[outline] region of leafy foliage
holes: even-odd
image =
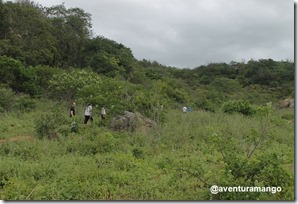
[[[0,55],[6,55],[12,57],[21,61],[27,65],[35,65],[48,63],[52,63],[54,57],[53,53],[55,53],[55,42],[53,36],[50,34],[51,30],[51,26],[49,21],[45,17],[42,8],[38,5],[32,2],[28,1],[21,1],[16,3],[8,2],[2,4],[3,19],[5,24],[2,34],[0,42]]]
[[[24,68],[24,67],[20,61],[4,56],[0,56],[0,74],[1,76],[0,83],[5,84],[9,87],[17,91],[20,91],[19,84],[23,82],[21,73]]]
[[[35,129],[37,134],[36,137],[42,139],[42,138],[53,139],[57,139],[59,138],[59,134],[61,134],[65,133],[63,127],[66,122],[66,119],[57,109],[47,114],[43,114],[37,117],[34,123],[35,123]]]
[[[90,14],[78,8],[65,8],[64,4],[48,8],[30,1],[0,2],[0,111],[7,114],[0,121],[0,199],[7,200],[155,200],[294,200],[294,134],[293,130],[294,118],[293,109],[275,110],[274,105],[280,100],[288,97],[294,98],[294,63],[289,61],[276,61],[269,59],[251,60],[247,62],[215,63],[200,66],[194,69],[180,69],[163,65],[155,61],[135,59],[130,49],[119,43],[101,36],[92,36]],[[107,111],[106,125],[110,122],[111,118],[125,111],[139,112],[157,122],[157,126],[146,132],[128,132],[116,133],[99,124],[100,115],[99,110],[103,105]],[[209,187],[215,184],[225,186],[281,186],[283,191],[275,194],[259,193],[222,193],[215,195],[211,194]],[[84,105],[88,103],[93,103],[95,123],[82,127]],[[78,103],[76,117],[68,119],[68,104],[74,100]],[[193,111],[186,114],[181,113],[181,106],[192,107]]]
[[[74,100],[80,90],[84,89],[84,88],[93,86],[94,87],[95,87],[102,82],[99,76],[91,72],[89,72],[82,70],[72,70],[74,71],[66,72],[61,72],[58,74],[53,75],[49,82],[49,90],[50,94],[49,95],[53,98],[67,101]]]
[[[56,111],[50,114],[42,114],[44,110],[40,107],[34,112],[26,112],[21,116],[29,119],[21,121],[22,125],[28,120],[32,122],[36,119],[35,126],[38,122],[44,133],[59,135],[59,140],[35,139],[27,141],[11,142],[0,144],[0,179],[1,199],[44,200],[66,200],[71,199],[84,200],[186,200],[294,200],[294,156],[294,141],[293,124],[283,123],[284,119],[280,118],[279,124],[273,119],[277,116],[274,110],[269,114],[262,114],[255,117],[245,117],[239,113],[231,115],[222,113],[200,112],[192,112],[184,114],[175,110],[167,112],[165,119],[160,128],[146,133],[113,132],[103,127],[91,126],[78,132],[69,133],[67,137],[63,137],[64,124],[71,122],[64,121],[62,115],[64,107],[56,105]],[[220,193],[216,195],[211,194],[209,188],[215,184],[222,186],[282,186],[282,192],[274,194],[268,193]],[[49,138],[45,134],[36,138]],[[45,127],[46,118],[50,125]],[[77,121],[77,125],[81,126],[83,122]]]
[[[16,100],[16,105],[15,103],[16,108],[22,112],[30,111],[34,109],[36,106],[36,101],[29,96],[27,95],[20,95],[22,96],[18,96]]]
[[[0,89],[0,111],[6,113],[12,109],[14,102],[14,93],[11,89],[1,88]]]
[[[224,103],[223,102],[222,108],[223,112],[231,114],[232,113],[240,113],[244,115],[253,115],[255,113],[254,109],[251,104],[247,101],[229,101]]]

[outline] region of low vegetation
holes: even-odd
[[[244,200],[294,200],[294,118],[289,116],[288,110],[281,110],[267,109],[266,114],[257,114],[249,117],[238,113],[231,114],[195,111],[184,114],[177,110],[167,111],[163,124],[144,133],[134,132],[114,132],[105,127],[100,126],[99,115],[95,117],[94,122],[85,128],[82,123],[83,117],[77,116],[79,132],[72,132],[70,127],[71,121],[62,105],[58,106],[51,102],[41,102],[36,106],[46,105],[51,107],[55,106],[60,111],[44,116],[42,109],[36,109],[32,112],[21,113],[17,116],[6,116],[0,121],[2,129],[1,135],[11,132],[4,140],[24,133],[23,129],[27,129],[26,135],[30,135],[34,138],[24,140],[8,141],[0,144],[0,179],[1,192],[0,196],[1,200]],[[273,193],[220,193],[216,195],[211,194],[209,188],[215,184],[221,186],[280,186],[283,192]],[[51,125],[44,126],[46,118]],[[56,137],[50,137],[54,131]],[[15,130],[15,125],[21,129]],[[48,132],[42,132],[46,127]]]
[[[294,200],[294,108],[289,105],[283,109],[277,107],[281,100],[294,98],[295,70],[293,62],[268,59],[250,60],[246,62],[214,63],[198,66],[193,69],[169,67],[153,61],[135,59],[130,49],[121,44],[101,36],[91,36],[91,15],[78,8],[67,9],[63,4],[48,8],[26,0],[14,2],[0,2],[0,169],[0,200]],[[143,131],[113,131],[109,126],[112,119],[125,111],[137,113],[152,120],[156,125]],[[211,185],[228,186],[280,187],[282,192],[270,193],[251,192],[211,194],[210,189]],[[84,109],[87,103],[93,103],[94,121],[85,126],[83,125]],[[73,119],[69,117],[69,105],[76,100],[76,115]],[[103,127],[100,117],[100,110],[103,105],[107,110],[107,118]],[[193,111],[182,114],[182,106],[190,107]]]

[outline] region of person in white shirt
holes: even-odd
[[[182,109],[183,113],[186,113],[187,111],[187,107],[184,106]]]
[[[104,107],[102,107],[101,111],[101,115],[102,119],[105,119],[106,115],[106,112]]]
[[[85,109],[85,117],[84,124],[86,125],[89,119],[93,121],[92,114],[92,104],[91,103],[87,105]]]
[[[102,107],[101,112],[101,117],[103,125],[105,126],[105,125],[106,111],[104,107]]]

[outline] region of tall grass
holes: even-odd
[[[0,199],[5,200],[154,200],[244,200],[294,200],[294,192],[294,126],[287,121],[294,113],[283,111],[273,112],[270,117],[249,117],[238,114],[228,115],[220,112],[216,113],[195,111],[184,114],[176,110],[168,111],[163,123],[147,132],[123,133],[114,132],[96,122],[84,128],[83,121],[79,122],[80,131],[60,136],[58,140],[39,139],[35,138],[31,140],[0,143]],[[23,113],[18,115],[13,113],[0,120],[2,130],[1,135],[7,131],[5,138],[13,137],[19,135],[36,135],[33,122],[38,116],[56,107],[63,113],[67,114],[67,104],[57,104],[47,101],[37,103],[37,110],[27,113]],[[232,194],[212,195],[209,191],[210,185],[252,185],[256,179],[264,181],[257,185],[268,185],[280,179],[283,192],[278,194]],[[19,129],[10,128],[12,122],[18,123]],[[265,138],[253,150],[261,137]],[[252,156],[248,156],[253,151]]]

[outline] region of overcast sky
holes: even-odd
[[[192,68],[215,62],[247,61],[253,59],[294,60],[294,1],[290,0],[33,0],[47,7],[64,3],[66,8],[78,7],[92,15],[92,29],[95,35],[100,35],[122,44],[131,49],[135,57],[140,60],[145,59],[158,62],[164,65],[182,68]]]

